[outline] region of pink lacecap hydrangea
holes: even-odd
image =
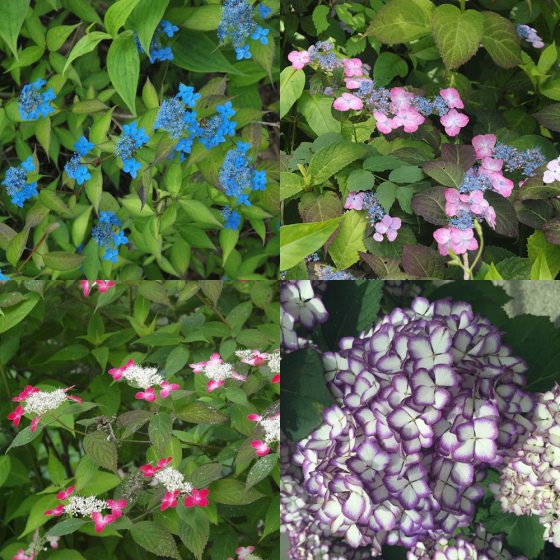
[[[376,126],[379,131],[384,134],[389,134],[394,129],[399,127],[395,122],[394,119],[389,117],[383,113],[378,111],[374,111],[373,115],[376,121]]]
[[[305,51],[294,51],[290,52],[288,56],[288,60],[292,63],[292,67],[296,69],[303,69],[305,65],[310,62],[310,56],[308,52],[304,50]]]
[[[417,110],[411,107],[400,109],[396,115],[393,120],[394,124],[398,127],[403,126],[405,132],[410,133],[416,132],[421,124],[423,124],[426,118],[420,114]]]
[[[461,194],[455,189],[448,188],[445,192],[446,205],[445,210],[447,215],[451,217],[456,216],[462,211],[471,212],[476,215],[483,216],[491,227],[495,229],[495,223],[496,215],[494,210],[485,199],[482,191],[476,191],[466,194]]]
[[[465,230],[461,230],[453,227],[444,227],[436,230],[433,235],[438,245],[438,250],[442,256],[447,256],[451,250],[458,255],[463,254],[471,250],[476,250],[478,247],[478,243],[474,235],[474,231],[470,228]]]
[[[344,208],[350,210],[350,209],[359,210],[363,209],[363,192],[350,192],[347,196],[344,206]]]
[[[343,62],[345,70],[345,77],[358,77],[362,76],[363,72],[363,67],[362,69],[363,64],[361,60],[357,58],[350,59],[344,59]]]
[[[440,120],[441,124],[445,127],[445,131],[447,135],[453,137],[459,134],[460,130],[468,124],[469,120],[468,116],[462,113],[460,113],[455,109],[450,109],[447,114],[441,117]]]
[[[505,177],[499,172],[489,172],[488,176],[492,184],[493,189],[501,195],[506,198],[510,196],[513,190],[514,186],[513,181]]]
[[[560,157],[547,163],[547,168],[544,173],[543,178],[543,182],[547,184],[552,183],[556,181],[560,181]]]
[[[394,218],[386,214],[380,221],[375,224],[375,232],[373,236],[374,240],[381,242],[385,235],[388,241],[393,242],[396,238],[398,234],[397,233],[401,226],[401,219],[397,217]]]
[[[440,90],[440,95],[445,101],[450,109],[456,108],[460,109],[464,109],[464,104],[462,100],[458,91],[454,88],[449,88]]]
[[[493,134],[488,134],[484,135],[478,135],[472,138],[472,145],[475,151],[476,157],[480,160],[486,157],[492,157],[495,144],[496,144],[496,136]]]
[[[359,110],[363,109],[363,101],[359,98],[351,93],[345,92],[333,102],[333,108],[340,111]]]

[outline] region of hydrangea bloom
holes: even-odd
[[[173,458],[170,457],[159,460],[155,466],[148,464],[141,466],[140,469],[145,477],[153,478],[153,484],[163,486],[166,491],[159,510],[163,511],[169,508],[175,508],[178,504],[178,500],[184,498],[184,503],[185,507],[206,507],[208,504],[209,489],[196,489],[190,482],[186,481],[182,473],[173,467],[168,466]]]
[[[19,403],[15,410],[6,417],[12,421],[13,426],[16,427],[20,424],[21,418],[25,415],[31,416],[31,432],[34,432],[43,415],[50,411],[58,409],[63,403],[69,400],[79,403],[83,403],[82,399],[76,396],[67,394],[73,387],[61,388],[51,391],[44,391],[28,384],[12,401]]]
[[[85,157],[94,147],[93,143],[90,142],[82,135],[79,140],[74,144],[74,148],[76,151],[72,156],[70,160],[65,166],[65,170],[69,178],[74,179],[78,185],[82,185],[85,181],[90,179],[91,175],[86,165],[81,164],[81,158]]]
[[[543,178],[544,183],[548,184],[552,183],[556,181],[560,181],[560,157],[547,163],[547,168],[544,173]]]
[[[0,271],[0,281],[9,281],[10,279],[10,277],[3,274],[1,270]]]
[[[49,103],[57,97],[51,87],[42,92],[40,91],[47,82],[43,79],[39,79],[34,82],[27,84],[23,87],[19,97],[19,110],[20,118],[25,121],[33,121],[49,115],[54,112],[54,107]]]
[[[146,144],[150,139],[143,128],[138,129],[136,121],[123,126],[123,132],[116,145],[116,155],[122,160],[123,166],[123,171],[129,173],[133,178],[137,178],[137,173],[141,167],[141,163],[134,158],[136,151]]]
[[[5,186],[12,203],[19,207],[23,207],[25,201],[37,195],[37,181],[29,182],[28,177],[29,173],[36,170],[32,157],[30,156],[23,161],[19,167],[9,167],[1,184]]]
[[[401,219],[397,217],[393,218],[386,214],[380,221],[375,224],[375,232],[373,236],[374,240],[379,242],[383,241],[385,235],[389,242],[393,242],[397,238],[397,233],[401,226]]]
[[[258,350],[236,350],[235,354],[240,360],[243,363],[256,367],[263,365],[267,366],[272,374],[274,374],[271,380],[272,383],[280,383],[280,363],[281,359],[279,350],[271,353],[263,353]]]
[[[266,171],[256,170],[252,163],[252,157],[248,155],[250,144],[238,141],[236,148],[228,151],[220,170],[219,179],[220,185],[227,196],[235,197],[237,204],[242,204],[250,207],[249,193],[253,191],[258,191],[265,190],[267,181]]]
[[[444,300],[431,303],[423,298],[415,298],[410,309],[395,309],[358,337],[341,339],[338,353],[324,353],[323,358],[328,384],[338,403],[325,410],[323,425],[298,444],[292,460],[302,468],[305,489],[313,503],[308,510],[328,536],[341,538],[353,548],[368,547],[372,556],[380,554],[383,543],[413,547],[429,538],[444,537],[471,523],[476,503],[484,493],[479,483],[484,479],[487,468],[502,461],[511,446],[533,426],[526,416],[534,409],[533,398],[523,391],[525,363],[512,355],[509,347],[502,345],[499,331],[486,319],[474,313],[468,304]]]
[[[280,413],[276,413],[269,415],[264,415],[252,414],[248,415],[248,419],[254,422],[256,422],[259,429],[263,434],[263,438],[251,441],[251,445],[255,450],[256,456],[261,457],[266,456],[271,452],[271,445],[280,441]]]
[[[200,127],[198,136],[201,143],[208,149],[215,147],[226,141],[227,137],[235,134],[236,123],[230,119],[237,114],[230,101],[216,107],[216,114],[207,119]]]
[[[136,399],[151,402],[155,401],[157,397],[155,386],[160,386],[159,396],[162,398],[167,398],[171,392],[181,389],[179,385],[174,383],[170,383],[161,376],[156,368],[143,367],[139,365],[135,364],[133,360],[129,360],[124,366],[110,369],[108,373],[116,381],[123,379],[130,385],[137,388],[142,388],[143,390],[135,394]]]
[[[350,192],[347,196],[344,206],[345,209],[363,210],[363,202],[364,192]]]
[[[222,209],[222,216],[224,220],[224,228],[228,229],[237,230],[240,228],[241,218],[240,214],[229,206],[227,206]]]
[[[115,281],[96,280],[96,281],[81,280],[80,285],[84,296],[88,297],[94,287],[97,287],[100,293],[104,293],[116,285]]]
[[[356,279],[351,272],[344,270],[335,270],[332,266],[328,265],[320,265],[315,268],[315,275],[317,279],[326,281],[337,280],[354,280]]]
[[[236,372],[233,365],[222,360],[219,353],[215,353],[210,356],[209,360],[190,364],[189,365],[195,374],[202,373],[209,380],[207,384],[207,391],[211,392],[224,385],[227,379],[233,379],[239,381],[245,381],[247,377],[237,372]]]
[[[166,38],[172,38],[180,29],[167,20],[162,20],[156,29],[150,45],[149,54],[150,63],[152,64],[158,61],[166,61],[174,59],[173,53],[170,47],[164,47],[162,42]],[[139,53],[143,54],[144,50],[137,36],[135,36],[136,45]]]
[[[128,243],[128,238],[123,234],[122,225],[120,221],[113,212],[101,211],[97,226],[92,229],[92,237],[98,245],[106,250],[102,259],[117,263],[118,258],[118,250],[119,246]]]
[[[288,54],[288,60],[292,63],[292,67],[297,70],[302,69],[310,62],[310,56],[308,51],[293,51]]]
[[[531,43],[534,48],[544,48],[544,42],[538,34],[536,30],[528,25],[523,24],[517,26],[516,30],[519,37]]]
[[[315,295],[311,282],[307,280],[297,281],[284,282],[281,287],[280,297],[280,301],[282,313],[286,313],[290,314],[295,322],[301,323],[304,328],[308,329],[312,329],[315,325],[323,323],[328,319],[328,314],[321,299]]]

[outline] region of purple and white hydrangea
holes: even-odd
[[[476,504],[483,495],[482,483],[488,469],[501,463],[512,445],[534,428],[528,417],[535,407],[534,399],[524,391],[526,364],[502,343],[500,332],[490,321],[474,313],[469,304],[444,300],[431,303],[423,298],[416,298],[409,309],[397,308],[360,336],[341,339],[338,352],[322,354],[328,384],[338,403],[325,410],[323,424],[298,444],[292,461],[300,467],[308,503],[298,535],[317,534],[311,528],[318,524],[322,541],[342,542],[354,550],[368,549],[371,557],[381,554],[381,545],[400,545],[412,549],[422,543],[450,537],[458,528],[467,527],[473,520]],[[471,558],[468,544],[461,544],[463,552],[457,553],[457,541],[453,541],[436,559]],[[299,488],[292,504],[293,513],[300,507],[303,494]]]

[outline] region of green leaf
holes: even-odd
[[[81,20],[93,23],[102,23],[94,7],[86,0],[63,0],[63,5],[68,9],[78,16]]]
[[[41,189],[39,193],[39,199],[42,204],[51,210],[62,216],[67,217],[73,217],[73,213],[65,203],[58,196],[55,191],[46,189]]]
[[[80,24],[73,25],[64,25],[54,26],[50,28],[47,32],[46,37],[46,41],[48,49],[53,52],[57,51],[61,48],[68,38],[69,36]]]
[[[222,226],[220,222],[203,202],[196,200],[192,200],[179,200],[179,204],[186,214],[195,222],[205,225]]]
[[[301,96],[304,90],[305,84],[305,74],[303,70],[297,70],[290,66],[288,66],[281,71],[280,78],[280,118],[283,118],[294,104]]]
[[[7,447],[6,453],[13,448],[22,446],[26,445],[32,441],[36,438],[42,433],[42,429],[40,426],[32,433],[29,426],[28,426],[20,431],[12,441],[8,448]]]
[[[73,253],[69,253],[61,251],[56,252],[50,252],[43,255],[43,259],[46,266],[53,269],[53,270],[64,271],[74,270],[80,266],[84,260],[84,256]]]
[[[482,12],[484,19],[484,24],[482,40],[482,44],[491,57],[495,64],[503,68],[511,68],[521,63],[521,52],[520,41],[514,26],[509,20],[493,12],[486,11]]]
[[[310,192],[303,194],[299,202],[298,207],[301,218],[305,222],[314,222],[325,221],[329,219],[336,218],[342,215],[342,203],[338,195],[332,191],[324,191],[323,193],[317,194]]]
[[[194,470],[189,476],[189,480],[196,488],[206,488],[213,482],[219,479],[223,476],[223,468],[221,464],[217,463],[208,463],[201,466]]]
[[[554,276],[552,274],[550,270],[544,253],[540,253],[535,259],[531,268],[530,276],[530,280],[554,280]]]
[[[560,103],[556,103],[545,107],[541,110],[533,115],[536,120],[543,126],[553,131],[560,132]]]
[[[26,295],[25,300],[11,307],[7,310],[3,310],[3,314],[0,314],[0,334],[6,332],[21,322],[34,308],[40,300],[39,294],[31,292]]]
[[[480,12],[473,10],[467,10],[462,12],[456,7],[450,4],[444,4],[435,9],[432,26],[434,38],[445,65],[449,69],[457,68],[469,60],[477,51],[482,40],[484,25],[484,17]]]
[[[114,472],[117,470],[117,457],[118,459],[117,449],[115,443],[107,440],[107,434],[100,432],[94,432],[84,437],[83,442],[84,451],[89,458],[97,465],[105,468]]]
[[[262,493],[253,488],[247,488],[246,484],[240,480],[230,479],[223,479],[213,483],[210,488],[211,500],[219,504],[232,505],[248,505],[263,497]]]
[[[198,560],[202,560],[203,554],[207,544],[210,532],[208,518],[205,512],[197,508],[193,510],[186,510],[182,516],[181,513],[182,509],[178,509],[179,515],[179,536],[184,545],[191,551]]]
[[[331,111],[333,102],[333,98],[320,94],[316,94],[312,96],[305,91],[301,96],[298,102],[298,108],[301,114],[303,115],[312,131],[318,136],[329,133],[341,133],[341,123],[333,117]]]
[[[419,167],[415,166],[404,166],[393,170],[389,175],[389,181],[397,183],[406,184],[410,184],[415,183],[422,180],[423,176],[422,171]]]
[[[415,213],[422,217],[431,224],[438,225],[447,225],[448,219],[445,210],[445,187],[433,187],[415,195],[412,200],[412,207]]]
[[[134,116],[136,115],[136,94],[139,80],[140,64],[138,50],[132,32],[127,31],[119,35],[112,43],[109,49],[107,57],[107,70],[111,81],[117,92],[121,97]]]
[[[390,52],[381,52],[374,64],[373,75],[375,81],[378,86],[385,86],[389,84],[398,76],[404,78],[408,72],[408,64],[399,56]]]
[[[206,424],[210,425],[221,424],[227,420],[226,416],[216,409],[201,402],[193,402],[182,407],[176,411],[176,416],[183,421],[196,424]]]
[[[216,305],[222,293],[224,285],[222,281],[212,280],[205,280],[198,283],[203,292],[211,301],[215,305]]]
[[[104,20],[106,31],[114,37],[116,36],[118,31],[126,22],[128,18],[140,0],[119,0],[109,7],[105,15]]]
[[[163,455],[165,449],[171,438],[171,432],[173,428],[173,422],[171,417],[168,413],[160,412],[151,418],[148,428],[148,432],[150,440],[157,450],[160,455]]]
[[[46,536],[62,536],[70,534],[76,531],[85,524],[87,523],[84,519],[74,518],[69,518],[71,519],[66,519],[58,523],[52,527],[47,531]]]
[[[555,80],[550,80],[546,82],[540,86],[540,91],[542,94],[550,99],[557,101],[560,101],[560,79],[553,79]]]
[[[319,185],[323,183],[333,175],[364,155],[368,150],[367,146],[345,141],[339,141],[322,148],[313,155],[309,164],[308,171],[313,185]]]
[[[17,40],[22,26],[29,8],[30,0],[3,0],[2,5],[2,9],[0,21],[0,37],[4,40],[16,59],[18,58]]]
[[[445,260],[432,248],[417,244],[404,245],[402,260],[403,270],[410,275],[419,278],[435,279],[444,277],[446,271]]]
[[[200,6],[184,8],[182,12],[186,15],[181,27],[187,29],[197,31],[212,31],[217,30],[221,16],[222,8],[220,5],[202,5]]]
[[[464,175],[463,169],[457,164],[451,162],[439,160],[424,162],[423,169],[424,173],[436,180],[438,185],[457,188],[461,185]]]
[[[330,10],[328,6],[324,5],[319,5],[314,8],[312,15],[312,20],[316,30],[317,34],[319,35],[328,29],[330,25],[329,19],[330,15]]]
[[[329,247],[329,254],[332,258],[337,269],[345,269],[351,266],[359,260],[359,252],[366,250],[363,240],[367,224],[366,217],[361,213],[355,210],[350,210],[343,214],[340,228],[334,240]]]
[[[146,550],[158,556],[168,556],[180,560],[181,557],[173,536],[161,525],[151,521],[141,521],[134,524],[131,530],[132,539],[139,545]]]
[[[254,486],[266,478],[273,470],[278,463],[278,455],[274,453],[270,453],[270,454],[260,458],[257,461],[251,468],[247,476],[246,484],[248,488]]]
[[[45,495],[38,498],[33,504],[30,511],[25,528],[20,537],[20,538],[32,532],[46,523],[50,518],[43,513],[48,509],[51,509],[57,505],[57,499],[52,495]]]
[[[183,369],[188,362],[189,356],[189,351],[186,347],[182,346],[176,346],[167,357],[165,364],[165,371],[168,376],[170,376],[178,372]]]
[[[507,534],[507,540],[508,544],[517,548],[530,560],[537,558],[539,554],[544,548],[545,544],[543,538],[544,528],[539,522],[539,518],[536,516],[519,516],[515,524]]]
[[[545,74],[552,68],[558,57],[557,49],[555,43],[549,45],[541,52],[537,66],[538,70],[543,74]]]
[[[65,73],[73,61],[86,54],[93,51],[102,40],[110,39],[112,35],[102,32],[94,31],[81,38],[76,44],[68,56],[63,70],[63,74]]]
[[[148,53],[150,50],[150,45],[156,29],[163,17],[170,0],[140,0],[128,20],[130,27],[136,33],[143,48],[144,52]]]
[[[428,0],[391,0],[380,8],[373,17],[367,32],[381,42],[387,44],[405,43],[426,35],[430,32],[430,24],[434,5]]]
[[[295,195],[302,191],[305,187],[305,183],[302,176],[294,173],[285,172],[281,172],[280,177],[280,202]]]
[[[492,262],[488,268],[488,270],[484,276],[484,280],[503,280],[503,278],[497,269],[493,262]]]
[[[222,228],[219,235],[220,245],[222,249],[222,261],[224,266],[228,258],[231,253],[236,247],[239,240],[239,231],[228,228]]]
[[[341,218],[336,218],[322,222],[289,225],[281,227],[281,270],[286,270],[295,266],[307,256],[311,254],[323,246],[338,227]]]
[[[6,253],[6,257],[7,261],[15,267],[20,259],[21,256],[26,247],[27,242],[29,235],[29,228],[27,227],[21,231],[14,236],[10,241]]]

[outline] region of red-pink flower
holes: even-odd
[[[172,461],[172,457],[166,457],[168,458],[163,458],[159,460],[156,466],[157,468],[157,470],[159,470],[165,467]]]
[[[310,56],[308,52],[304,50],[305,51],[293,51],[288,54],[288,60],[292,63],[292,67],[296,69],[303,69],[304,66],[310,62]]]
[[[414,98],[414,94],[408,92],[402,87],[393,87],[390,91],[391,104],[390,107],[391,111],[396,114],[403,110],[411,108],[411,103]]]
[[[262,421],[262,416],[258,414],[256,414],[252,413],[254,414],[249,414],[247,417],[247,419],[254,422],[259,422],[261,419]]]
[[[464,108],[464,104],[462,100],[458,91],[454,88],[449,88],[440,90],[440,95],[445,101],[447,105],[450,109],[455,108],[462,109]]]
[[[81,280],[80,283],[83,295],[86,297],[88,297],[91,291],[92,286],[88,280]]]
[[[468,124],[469,120],[468,116],[462,113],[460,113],[455,109],[451,109],[447,114],[440,118],[441,124],[445,127],[445,131],[447,135],[452,137],[459,134],[460,130]]]
[[[167,492],[164,496],[159,510],[163,511],[170,507],[175,508],[178,504],[178,497],[181,491],[177,490],[172,492]]]
[[[207,384],[207,392],[209,393],[224,385],[225,381],[223,380],[220,381],[216,380],[209,380]]]
[[[251,445],[255,450],[256,455],[260,457],[266,456],[270,453],[270,449],[266,444],[264,441],[258,440],[252,440]]]
[[[21,419],[25,412],[23,407],[20,405],[18,405],[15,410],[8,415],[7,418],[12,421],[13,426],[16,427],[18,426],[21,420]]]
[[[240,547],[236,549],[236,553],[238,556],[238,560],[245,560],[246,556],[254,552],[255,548],[254,546],[249,546],[247,547]]]
[[[510,196],[513,190],[514,186],[513,181],[505,177],[499,172],[492,172],[487,174],[492,184],[492,188],[497,192],[506,198]]]
[[[496,143],[496,136],[493,134],[489,134],[485,135],[478,135],[473,138],[471,142],[476,154],[477,159],[481,159],[485,157],[491,157],[493,154],[494,147]]]
[[[363,192],[350,192],[347,196],[344,206],[345,209],[363,210]]]
[[[135,365],[133,360],[129,360],[125,365],[117,368],[113,368],[108,371],[108,374],[112,376],[115,381],[119,380],[123,375],[125,370]]]
[[[239,361],[255,367],[261,365],[266,362],[270,355],[266,353],[262,353],[257,350],[253,350],[250,358],[243,358]]]
[[[100,293],[104,293],[108,291],[108,290],[116,285],[116,281],[98,280],[97,279],[96,284]]]
[[[12,560],[33,560],[34,555],[28,556],[26,555],[24,550],[23,549],[19,549],[16,554],[12,557]]]
[[[160,397],[164,398],[168,397],[171,392],[174,391],[181,389],[179,385],[174,383],[170,383],[167,381],[163,381],[161,384]]]
[[[107,500],[107,505],[111,510],[111,514],[116,520],[123,515],[122,511],[127,505],[127,500],[113,500],[109,499],[111,500]]]
[[[59,500],[64,500],[68,498],[74,491],[75,490],[75,486],[71,486],[64,490],[61,491],[56,494],[56,498]]]
[[[213,353],[208,361],[199,362],[188,365],[193,369],[194,374],[202,373],[207,365],[212,363],[219,364],[223,363],[219,353]]]
[[[363,64],[361,60],[357,58],[350,59],[344,59],[343,62],[345,70],[345,76],[350,77],[356,76],[357,77],[362,76],[363,72],[362,66]]]
[[[83,295],[87,298],[94,286],[97,286],[100,293],[104,293],[117,284],[113,281],[103,280],[98,280],[91,282],[87,280],[81,280],[80,283]]]
[[[39,392],[41,390],[38,388],[36,388],[30,385],[27,385],[23,391],[17,396],[11,399],[15,402],[20,402],[25,401],[27,397],[33,393]]]
[[[434,238],[438,244],[438,249],[441,255],[446,256],[449,254],[449,250],[452,250],[457,255],[466,253],[468,251],[478,249],[478,243],[475,237],[472,229],[460,230],[453,227],[448,227],[446,228],[440,228],[435,231],[433,235]]]
[[[35,432],[40,421],[42,417],[40,416],[38,417],[32,418],[31,422],[30,429],[31,432]]]
[[[44,515],[53,516],[59,516],[63,515],[65,506],[61,504],[57,506],[53,509],[47,510],[44,514]]]
[[[102,532],[108,525],[115,521],[116,518],[111,514],[106,514],[108,515],[103,516],[101,512],[95,512],[90,516],[94,522],[95,526],[95,531],[98,533]]]
[[[200,507],[204,507],[208,506],[209,502],[207,498],[209,493],[209,489],[193,489],[191,495],[186,497],[184,501],[184,505],[189,508],[197,506]]]
[[[150,477],[160,470],[166,466],[172,461],[172,457],[167,457],[169,458],[164,458],[160,459],[155,467],[150,464],[146,464],[138,468],[140,469],[145,476]]]
[[[379,111],[374,111],[373,115],[376,121],[376,126],[379,131],[383,134],[389,134],[394,129],[399,127],[395,124],[394,119],[389,118],[388,116],[383,113]]]
[[[278,384],[280,383],[280,374],[277,374],[273,376],[271,380],[271,383]]]
[[[155,388],[151,387],[143,391],[137,392],[134,397],[138,400],[144,400],[148,402],[152,402],[156,400],[157,396],[155,392]]]

